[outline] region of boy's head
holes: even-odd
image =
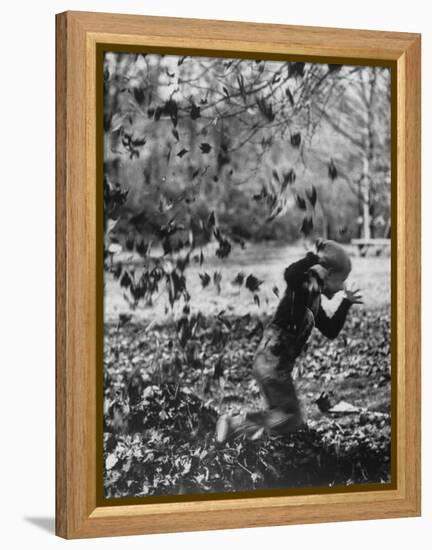
[[[344,289],[344,284],[351,270],[351,262],[349,257],[343,247],[334,241],[328,240],[319,240],[316,244],[317,255],[319,259],[317,264],[311,268],[322,282],[322,292],[327,298],[331,298],[339,291]]]

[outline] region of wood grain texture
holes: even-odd
[[[56,99],[57,103],[56,196],[56,252],[57,256],[56,309],[56,531],[59,536],[70,538],[258,526],[418,515],[420,511],[420,36],[415,34],[300,27],[73,12],[57,15]],[[398,447],[397,488],[392,490],[245,499],[98,507],[96,503],[96,291],[97,287],[96,268],[96,46],[100,43],[193,49],[230,53],[255,53],[302,55],[318,58],[322,56],[395,63],[397,99],[397,225],[396,237],[397,270],[397,443]]]
[[[406,365],[406,412],[407,434],[405,445],[407,472],[407,498],[419,511],[421,504],[421,468],[420,459],[421,437],[421,371],[420,367],[421,353],[421,231],[421,43],[420,38],[411,44],[405,55],[406,86],[405,103],[405,111],[406,127],[404,149],[405,149],[406,215],[404,222],[406,234],[405,269],[406,300],[404,304]]]
[[[397,60],[415,38],[416,34],[343,29],[235,22],[225,21],[173,18],[82,12],[67,12],[88,32],[107,36],[109,43],[115,35],[115,42],[132,43],[148,43],[147,38],[164,46],[190,47],[239,51],[266,51],[274,53],[279,51],[294,54],[340,56]]]
[[[66,171],[67,164],[66,145],[67,110],[66,105],[67,76],[66,71],[66,19],[60,16],[56,21],[56,167],[56,533],[67,533],[67,487],[66,458],[69,452],[65,435],[67,431],[66,424],[66,413],[65,408],[67,404],[66,393],[66,283]]]

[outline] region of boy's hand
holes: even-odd
[[[312,251],[308,251],[305,257],[317,263],[318,263],[319,259],[319,257],[316,253]]]
[[[322,265],[323,256],[324,252],[325,244],[325,240],[321,238],[319,238],[315,243],[317,262]]]
[[[307,258],[314,258],[316,262],[317,260],[318,262],[318,254],[317,256],[316,248],[312,248],[308,243],[305,243],[304,245],[305,253],[306,251],[305,256]]]
[[[318,238],[316,242],[315,243],[315,247],[318,254],[324,247],[325,241],[323,238],[322,238]]]
[[[349,290],[349,288],[345,288],[345,298],[352,304],[363,304],[363,301],[362,296],[360,293],[360,289],[356,289],[352,286]]]

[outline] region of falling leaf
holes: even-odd
[[[178,154],[177,152],[177,156],[180,158],[182,158],[185,154],[189,152],[187,149],[183,148]]]
[[[208,224],[209,228],[211,228],[215,226],[216,222],[215,215],[214,211],[212,211],[208,219]]]
[[[176,262],[176,266],[181,272],[185,271],[186,267],[189,265],[190,259],[190,253],[187,253],[185,257],[181,258],[182,257],[178,257]]]
[[[254,302],[259,308],[260,304],[260,299],[257,293],[256,295],[255,293],[254,298]]]
[[[273,122],[275,118],[275,114],[274,114],[272,105],[266,102],[267,101],[263,98],[257,98],[257,104],[261,113],[269,122]]]
[[[315,206],[317,199],[317,194],[316,189],[313,185],[312,188],[310,191],[306,191],[306,195],[310,202],[313,208]]]
[[[117,280],[120,278],[122,272],[123,266],[120,262],[116,265],[116,266],[113,272],[114,279]]]
[[[200,149],[203,154],[206,154],[210,152],[212,147],[211,146],[209,143],[204,142],[200,144]]]
[[[139,243],[137,240],[135,247],[137,252],[142,256],[146,256],[147,254],[151,243],[147,243],[143,240],[142,239]]]
[[[307,216],[303,219],[302,225],[300,231],[306,236],[308,236],[311,232],[313,228],[313,219]]]
[[[129,155],[129,157],[132,161],[135,158],[139,158],[140,156],[140,154],[138,150],[136,149],[130,148]]]
[[[279,298],[280,293],[278,287],[276,286],[275,285],[272,289],[272,290],[275,295],[275,296]]]
[[[135,241],[133,237],[128,237],[125,242],[126,249],[129,251],[131,251],[133,250],[135,245]]]
[[[325,392],[322,392],[318,399],[315,402],[321,412],[325,413],[329,411],[331,407],[331,405],[329,397]]]
[[[133,315],[125,313],[120,313],[118,323],[119,327],[123,327],[124,326],[131,321]]]
[[[264,281],[260,280],[252,274],[250,274],[247,278],[245,283],[246,287],[247,288],[252,292],[258,291],[260,286],[263,282]]]
[[[298,132],[291,134],[290,140],[291,144],[294,148],[299,148],[301,143],[301,134]]]
[[[278,173],[275,169],[272,171],[272,175],[275,180],[279,183],[280,183],[280,181]]]
[[[168,115],[170,117],[174,127],[176,127],[178,122],[178,107],[176,101],[171,98],[165,104],[163,110],[164,114]]]
[[[158,106],[154,111],[154,117],[155,121],[159,121],[164,110],[161,106]]]
[[[268,193],[265,187],[263,186],[259,194],[254,194],[252,198],[253,198],[253,200],[259,201],[265,199],[268,195]]]
[[[199,276],[201,280],[201,284],[203,288],[206,288],[209,284],[211,280],[211,278],[209,274],[207,273],[201,274],[200,272]]]
[[[303,210],[304,212],[306,209],[306,202],[301,196],[297,194],[295,198],[296,199],[296,203],[299,209]]]
[[[196,119],[200,118],[201,114],[200,113],[200,107],[198,106],[194,103],[192,103],[190,116],[192,120],[196,120]]]
[[[283,179],[283,186],[284,188],[287,184],[291,184],[295,183],[296,179],[296,174],[294,170],[294,169],[291,168],[289,171],[284,174]]]
[[[292,62],[294,63],[289,63],[288,70],[288,77],[302,77],[304,74],[305,63],[303,62]]]
[[[294,100],[293,96],[289,87],[287,87],[286,92],[286,94],[289,100],[292,107],[294,107]]]
[[[245,278],[245,274],[243,272],[239,272],[233,280],[231,284],[234,285],[241,286],[243,283]]]
[[[214,228],[213,233],[219,244],[219,246],[217,250],[216,251],[216,256],[220,258],[225,258],[230,254],[232,247],[230,241],[223,235],[219,229],[215,229]]]
[[[120,281],[120,286],[125,288],[129,288],[132,284],[132,280],[128,272],[126,271],[125,271]]]
[[[145,145],[146,143],[146,138],[142,137],[143,138],[136,138],[131,140],[132,145],[136,147],[141,147]]]
[[[334,163],[333,159],[331,159],[328,165],[328,173],[329,177],[333,182],[338,176],[338,174],[337,169]]]
[[[244,84],[244,79],[243,75],[239,75],[241,76],[237,76],[237,80],[239,88],[240,95],[241,95],[244,101],[245,103],[247,99],[246,95],[246,92]]]
[[[162,242],[163,249],[164,253],[164,255],[170,254],[173,251],[170,239],[169,238],[165,238]]]
[[[222,273],[219,271],[215,271],[213,275],[213,282],[216,287],[218,294],[220,294],[221,290]]]

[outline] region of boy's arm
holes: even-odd
[[[320,306],[315,321],[315,325],[323,335],[330,339],[333,339],[337,337],[343,327],[349,310],[352,304],[352,302],[345,297],[332,317],[328,317],[328,316],[320,304]]]
[[[297,329],[297,325],[301,322],[305,309],[309,304],[311,295],[319,294],[319,288],[312,288],[309,281],[306,277],[307,270],[317,263],[318,258],[313,252],[308,252],[305,257],[295,262],[285,269],[284,275],[287,286],[285,293],[278,306],[273,321],[278,325],[289,331]]]
[[[312,252],[308,252],[304,257],[297,261],[293,263],[285,269],[284,276],[286,282],[289,287],[295,287],[302,278],[304,274],[309,268],[318,263],[319,258],[316,254]]]

